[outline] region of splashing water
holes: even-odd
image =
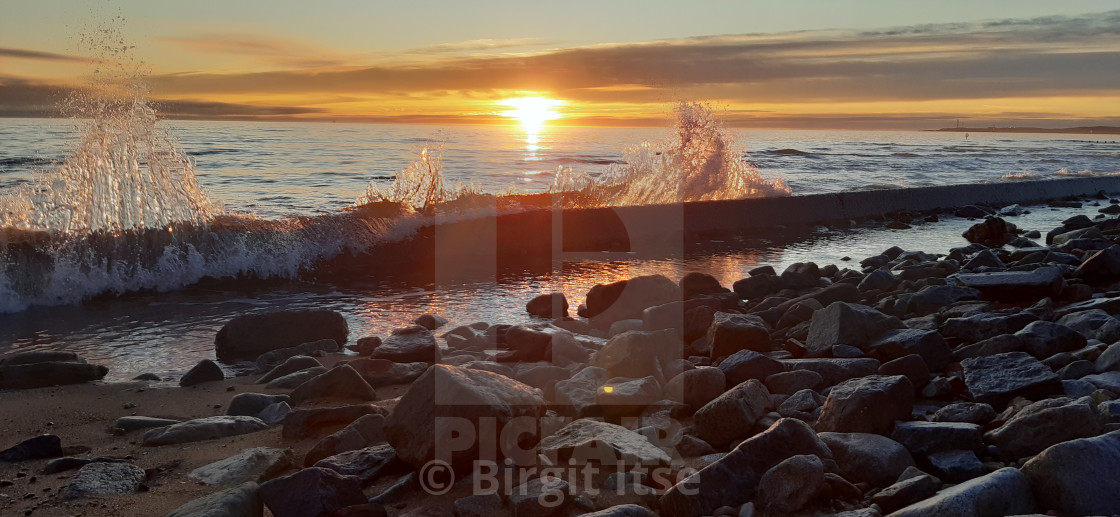
[[[736,146],[733,138],[707,104],[682,102],[675,107],[677,139],[663,145],[645,143],[624,151],[624,164],[613,166],[598,179],[568,167],[559,168],[550,192],[582,194],[583,203],[610,206],[664,204],[691,201],[725,200],[790,194],[791,190],[782,179],[766,181],[754,166],[743,160],[744,152]]]

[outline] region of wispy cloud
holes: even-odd
[[[407,50],[406,54],[445,54],[471,52],[477,52],[515,48],[537,47],[556,44],[555,41],[536,38],[510,38],[506,39],[477,39],[453,43],[447,43]]]
[[[0,57],[5,57],[37,60],[58,61],[86,62],[89,58],[33,50],[13,48],[0,48]]]
[[[342,53],[332,49],[292,39],[260,35],[210,33],[183,37],[162,37],[157,40],[193,51],[216,54],[253,57],[268,63],[286,67],[303,68],[313,68],[339,66],[346,64],[348,60]]]

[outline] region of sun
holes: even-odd
[[[500,113],[503,116],[518,120],[529,133],[537,133],[545,122],[556,119],[562,116],[556,109],[564,104],[563,101],[539,97],[522,97],[502,100],[498,103],[511,108]]]

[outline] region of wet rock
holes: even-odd
[[[348,365],[344,364],[335,367],[324,373],[305,382],[296,388],[290,395],[292,403],[297,405],[311,400],[327,398],[366,401],[378,400],[376,393],[360,374]]]
[[[146,372],[136,376],[131,380],[138,381],[158,381],[162,380],[159,375],[150,372]]]
[[[940,330],[945,337],[955,337],[971,343],[977,342],[1003,334],[1009,334],[1017,332],[1038,319],[1035,315],[1024,313],[1009,314],[982,313],[971,316],[947,319]]]
[[[1120,476],[1115,475],[1120,469],[1120,430],[1096,437],[1073,440],[1052,446],[1023,465],[1021,471],[1028,480],[1041,509],[1053,510],[1063,515],[1120,515],[1120,498],[1115,497],[1120,491]]]
[[[437,363],[440,359],[440,350],[433,334],[428,329],[418,325],[394,330],[370,356],[374,359],[383,359],[399,363],[409,363],[416,362]]]
[[[1019,232],[1015,225],[998,217],[992,217],[972,226],[962,234],[968,241],[983,244],[990,247],[999,247],[1011,241]]]
[[[982,403],[964,402],[958,402],[943,407],[936,412],[930,419],[934,422],[957,422],[977,424],[982,426],[993,420],[996,416],[996,412],[991,405]]]
[[[718,366],[725,376],[727,387],[731,387],[751,379],[765,379],[784,370],[782,364],[775,360],[752,350],[740,350],[725,358]]]
[[[192,500],[169,513],[164,517],[259,517],[264,513],[258,492],[259,486],[253,482],[248,482],[237,486]]]
[[[257,384],[267,383],[284,376],[307,369],[312,368],[322,367],[318,360],[312,357],[299,355],[287,358],[284,362],[268,371],[267,373],[257,380]]]
[[[1091,285],[1100,285],[1113,283],[1120,280],[1120,246],[1113,245],[1106,249],[1095,252],[1083,261],[1076,271],[1074,275]]]
[[[579,419],[567,425],[540,442],[539,451],[555,465],[566,465],[573,459],[579,465],[590,464],[611,468],[621,465],[629,467],[640,466],[651,467],[669,465],[670,457],[643,436],[618,425],[590,419]]]
[[[414,319],[414,324],[425,328],[430,331],[433,331],[447,324],[448,320],[441,316],[433,314],[424,314]]]
[[[301,344],[329,338],[337,343],[346,343],[348,335],[348,328],[345,319],[338,312],[322,310],[309,311],[284,311],[238,316],[227,323],[218,333],[215,339],[215,348],[218,359],[223,361],[252,360],[263,354],[276,349],[294,347]]]
[[[993,356],[969,358],[961,362],[964,374],[964,381],[974,401],[989,404],[996,408],[1001,408],[1014,397],[1022,396],[1032,400],[1062,393],[1061,381],[1055,373],[1036,359],[1023,352],[1010,352]]]
[[[810,323],[808,338],[805,344],[810,355],[819,355],[830,351],[834,345],[842,344],[860,347],[865,346],[889,330],[905,328],[898,318],[886,315],[868,306],[841,302],[836,302],[814,313]]]
[[[82,362],[64,362],[50,361],[22,364],[0,365],[0,389],[28,389],[59,385],[78,384],[102,379],[108,373],[108,368],[101,365],[89,364]]]
[[[280,402],[288,402],[291,398],[287,395],[272,395],[256,393],[241,393],[233,397],[230,401],[225,414],[232,416],[248,416],[259,417],[260,413],[267,407]]]
[[[535,297],[528,302],[526,306],[526,310],[530,315],[546,318],[564,317],[568,315],[569,304],[564,294],[560,292],[547,293]]]
[[[857,432],[879,434],[887,434],[897,420],[909,419],[914,403],[914,389],[908,378],[901,376],[872,376],[846,381],[834,387],[830,392],[815,427],[822,432]]]
[[[723,287],[717,279],[709,274],[697,272],[690,272],[680,279],[679,285],[682,295],[682,299],[687,300],[699,297],[729,292],[727,288]]]
[[[383,359],[373,359],[367,358],[348,361],[344,363],[355,369],[367,382],[374,389],[392,385],[409,384],[421,376],[430,365],[424,362],[399,363]]]
[[[748,277],[734,282],[732,288],[735,293],[739,298],[753,300],[778,292],[781,288],[781,280],[775,275],[770,275],[762,274]]]
[[[457,468],[469,467],[481,448],[501,455],[506,450],[519,448],[500,443],[500,435],[506,424],[522,417],[538,419],[544,415],[545,403],[539,391],[511,379],[488,372],[435,364],[410,387],[386,421],[386,437],[402,459],[418,469],[428,461],[438,458]],[[452,450],[443,447],[454,433],[464,432],[463,426],[474,426],[466,431],[475,433],[483,419],[495,427],[492,435],[477,432],[472,444]],[[540,429],[531,429],[515,438],[519,441],[534,440]],[[494,440],[483,447],[482,440]],[[484,459],[500,461],[501,457]]]
[[[667,365],[683,356],[683,347],[675,332],[670,329],[656,331],[631,331],[612,337],[604,347],[593,354],[589,365],[603,368],[609,372],[610,377],[640,378],[655,374]]]
[[[818,457],[811,455],[796,455],[782,461],[767,471],[760,479],[757,490],[759,506],[770,512],[784,514],[802,509],[820,490],[824,484],[824,465]]]
[[[810,358],[808,359],[784,359],[779,361],[788,371],[807,370],[817,373],[824,379],[825,384],[831,386],[855,378],[864,377],[875,374],[881,364],[878,360],[870,358]]]
[[[764,432],[754,436],[740,444],[732,451],[666,491],[660,499],[661,514],[669,517],[712,515],[716,509],[725,506],[738,506],[751,501],[762,475],[787,458],[797,455],[812,455],[822,459],[827,469],[832,460],[830,451],[807,424],[794,419],[781,419]]]
[[[954,216],[969,219],[976,219],[983,218],[994,213],[990,208],[974,205],[969,205],[955,209]]]
[[[746,436],[757,421],[766,414],[770,406],[770,395],[760,381],[752,379],[732,388],[696,411],[693,420],[699,437],[717,448],[724,448],[734,440]]]
[[[942,335],[935,331],[911,329],[897,329],[888,331],[872,342],[862,348],[868,355],[882,362],[890,361],[913,354],[919,355],[930,371],[941,371],[947,366],[950,360],[951,352]]]
[[[806,263],[794,263],[787,267],[780,276],[783,286],[794,290],[816,287],[820,281],[821,275],[819,268],[816,263],[811,262]]]
[[[1004,468],[941,491],[929,498],[901,509],[891,515],[895,517],[938,517],[948,515],[964,517],[995,517],[1036,513],[1029,485],[1026,479],[1016,468]]]
[[[285,439],[301,439],[328,431],[333,431],[348,425],[364,416],[372,414],[387,415],[387,411],[383,408],[367,404],[359,404],[339,407],[307,409],[299,409],[291,411],[284,420],[282,435]]]
[[[711,357],[715,358],[729,356],[741,350],[752,350],[758,352],[770,352],[770,334],[764,321],[760,317],[749,314],[734,314],[718,312],[714,316],[712,324],[708,331],[708,338],[712,345]]]
[[[372,354],[374,350],[382,344],[382,339],[378,336],[369,336],[358,339],[355,345],[349,346],[347,348],[355,352],[362,357],[367,357]]]
[[[1113,344],[1108,347],[1097,359],[1094,365],[1095,372],[1102,373],[1115,370],[1120,366],[1120,344]]]
[[[651,275],[649,276],[640,276],[610,284],[602,284],[592,287],[587,294],[585,305],[577,312],[580,316],[591,319],[593,327],[606,328],[615,321],[623,319],[640,319],[644,309],[682,299],[680,289],[677,283],[661,275]]]
[[[719,396],[727,389],[726,377],[722,369],[710,367],[701,367],[691,370],[682,372],[671,379],[664,388],[665,397],[671,400],[684,403],[688,408],[689,413],[694,412]]]
[[[214,416],[185,421],[165,427],[152,429],[143,436],[142,445],[147,446],[159,446],[209,440],[261,431],[267,429],[268,425],[257,418],[245,416]]]
[[[1012,460],[1036,454],[1049,447],[1058,443],[1075,439],[1095,436],[1103,431],[1100,420],[1090,403],[1082,401],[1076,401],[1063,397],[1041,400],[1024,408],[1000,427],[985,434],[985,439],[998,447],[1000,455],[1007,459]]]
[[[881,507],[883,511],[889,513],[926,499],[936,494],[942,485],[941,481],[935,477],[919,472],[914,476],[900,477],[898,481],[872,496],[871,501]]]
[[[811,424],[816,421],[820,412],[819,410],[825,401],[825,397],[811,390],[806,389],[795,393],[782,402],[777,409],[777,413],[783,417],[796,418]]]
[[[225,376],[220,367],[213,361],[208,359],[204,359],[191,369],[180,379],[179,384],[182,387],[188,387],[207,382],[212,382],[224,380]]]
[[[248,482],[258,483],[270,479],[283,472],[294,465],[292,450],[266,447],[253,447],[228,458],[202,466],[190,472],[188,478],[194,481],[213,486],[221,486],[238,485]]]
[[[977,300],[981,299],[981,293],[975,289],[953,285],[931,285],[922,288],[917,292],[910,296],[906,304],[906,310],[916,314],[927,314],[940,311],[957,302],[969,300]]]
[[[996,300],[1012,302],[1032,301],[1047,297],[1057,297],[1064,283],[1061,267],[1042,267],[1031,271],[1017,271],[974,273],[963,273],[958,275],[958,280],[967,287],[979,290],[986,300]]]
[[[13,353],[0,357],[0,366],[22,365],[46,362],[84,362],[76,353],[68,351],[52,350],[33,350]]]
[[[983,444],[980,426],[975,424],[954,422],[934,422],[912,421],[898,423],[891,435],[892,439],[902,444],[912,453],[918,455],[923,455],[950,450],[982,450]]]
[[[339,351],[339,345],[334,339],[325,339],[316,341],[306,342],[293,347],[276,349],[262,354],[256,358],[257,368],[258,373],[268,372],[277,365],[281,364],[291,357],[300,356],[312,356],[321,355],[324,353],[333,353]]]
[[[572,375],[568,369],[553,365],[534,365],[530,367],[519,368],[513,377],[517,381],[542,390],[548,400],[555,400],[555,395],[554,388],[557,383],[563,381],[570,379]]]
[[[933,474],[950,483],[960,483],[984,475],[988,470],[972,450],[950,450],[929,454],[928,459]]]
[[[110,496],[134,493],[139,489],[146,476],[145,471],[139,467],[128,463],[115,463],[98,462],[88,464],[79,469],[71,479],[68,485],[59,492],[59,500],[70,501],[92,496]]]
[[[876,487],[890,486],[909,467],[913,467],[915,463],[909,451],[901,444],[889,438],[880,435],[864,433],[840,433],[824,432],[819,434],[820,439],[829,447],[845,479],[854,482],[864,482]]]
[[[379,476],[400,474],[410,468],[398,459],[395,450],[386,443],[369,447],[346,451],[317,460],[314,464],[315,467],[329,469],[342,475],[355,477],[364,487],[376,481]]]
[[[857,286],[858,290],[862,292],[873,291],[889,292],[895,289],[900,281],[894,274],[887,270],[883,269],[877,269],[864,277]]]
[[[58,436],[49,434],[43,434],[23,441],[11,447],[0,452],[0,462],[19,462],[37,459],[53,458],[62,456],[63,452],[61,444],[61,440]]]
[[[362,449],[374,444],[385,441],[384,429],[385,417],[379,414],[369,414],[359,418],[342,429],[322,439],[307,454],[303,465],[308,466],[315,465],[321,459],[348,451]]]
[[[318,366],[297,371],[277,378],[267,383],[265,388],[274,389],[294,389],[311,379],[325,373],[329,370],[323,366]]]
[[[348,506],[363,504],[367,501],[356,478],[340,475],[331,470],[313,467],[301,470],[291,475],[271,480],[261,485],[259,492],[262,501],[275,517],[299,517],[326,514]]]
[[[517,362],[527,362],[548,361],[552,359],[551,346],[552,348],[553,335],[543,331],[523,326],[512,326],[506,332],[505,336],[506,346],[515,353],[499,355],[498,361]]]
[[[989,249],[984,249],[975,255],[962,266],[962,270],[967,271],[975,271],[984,268],[1004,269],[1005,265],[998,255],[997,255]]]

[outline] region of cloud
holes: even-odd
[[[37,60],[58,61],[83,62],[88,62],[89,58],[33,50],[12,48],[0,48],[0,58],[6,57]]]
[[[315,68],[340,66],[348,62],[348,58],[336,50],[292,39],[258,35],[211,33],[187,37],[161,37],[157,40],[196,52],[253,57],[274,65],[299,68]]]
[[[441,54],[465,52],[475,52],[523,47],[550,45],[556,43],[552,41],[538,38],[509,38],[507,39],[477,39],[453,43],[447,43],[407,50],[405,53],[414,54]]]

